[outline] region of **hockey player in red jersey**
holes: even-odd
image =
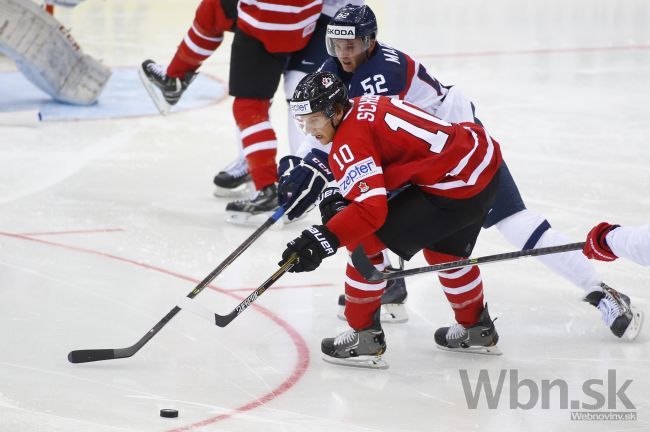
[[[199,6],[192,26],[184,38],[170,64],[166,69],[150,60],[143,62],[141,73],[145,85],[163,113],[168,106],[175,104],[194,78],[199,67],[220,45],[226,31],[234,32],[231,50],[229,85],[229,94],[235,97],[233,104],[233,114],[237,125],[249,171],[257,192],[251,199],[235,201],[228,204],[226,209],[232,221],[245,223],[250,216],[258,213],[271,211],[277,208],[276,165],[277,139],[269,118],[269,108],[290,54],[300,50],[308,43],[322,9],[321,0],[212,0],[203,0]],[[246,182],[245,170],[243,175],[235,181]],[[232,179],[221,179],[218,174],[215,183]]]
[[[347,5],[336,14],[328,26],[327,47],[331,56],[319,69],[334,73],[342,79],[352,97],[368,94],[380,94],[407,101],[444,120],[455,123],[466,122],[482,123],[475,116],[475,105],[455,86],[445,86],[432,76],[423,65],[404,53],[377,40],[378,24],[370,7]],[[602,315],[603,321],[615,336],[634,339],[640,332],[643,312],[632,304],[628,297],[608,286],[590,262],[579,251],[538,257],[544,264],[585,292],[584,300],[600,310],[613,311]],[[484,222],[484,228],[495,227],[515,248],[526,249],[553,246],[571,242],[565,234],[552,226],[544,216],[528,208],[505,161],[500,171],[499,188],[492,210]],[[320,190],[312,187],[312,192],[294,190],[299,183],[296,179],[311,175],[314,171],[307,161],[316,152],[311,148],[328,151],[326,147],[305,139],[305,145],[298,154],[305,155],[305,162],[292,161],[294,168],[291,173],[283,173],[284,157],[279,164],[283,174],[280,180],[280,201],[288,210],[289,219],[297,216],[308,207],[307,201],[296,205],[293,196],[290,201],[284,200],[287,194],[316,200]],[[387,322],[404,322],[408,317],[404,304],[407,295],[404,280],[396,279],[390,281],[383,298],[382,321]],[[443,289],[459,282],[442,276],[440,281]],[[344,304],[343,298],[339,297],[339,304]],[[628,299],[621,304],[620,298]]]
[[[374,264],[383,262],[381,251],[387,247],[407,260],[422,249],[428,261],[453,260],[469,256],[496,194],[501,157],[498,143],[490,138],[482,127],[473,123],[453,124],[443,121],[405,102],[385,97],[368,95],[348,100],[346,87],[337,76],[328,72],[316,72],[305,77],[299,84],[291,101],[291,107],[301,128],[323,144],[333,142],[328,162],[341,193],[324,204],[335,202],[336,212],[323,208],[324,224],[312,226],[287,245],[283,259],[297,253],[299,262],[289,271],[311,271],[318,267],[323,258],[333,255],[340,246],[352,250],[361,244]],[[386,282],[369,283],[348,263],[346,275],[346,317],[352,329],[334,338],[325,338],[322,343],[323,358],[328,362],[367,367],[387,367],[381,358],[386,346],[379,319],[380,301]],[[445,293],[454,311],[457,324],[439,329],[434,336],[441,349],[489,354],[501,354],[496,346],[498,336],[483,300],[483,288],[478,266],[447,272],[446,277],[455,280],[463,288],[445,287]],[[389,201],[386,193],[402,190]]]

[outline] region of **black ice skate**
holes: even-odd
[[[139,73],[140,78],[145,88],[151,97],[154,103],[162,115],[168,114],[172,106],[176,104],[183,93],[196,77],[197,73],[188,72],[183,79],[170,77],[166,75],[164,67],[151,60],[147,60],[142,63]]]
[[[242,195],[249,191],[252,184],[246,160],[242,156],[228,165],[215,176],[213,182],[215,186],[214,196],[218,197],[230,197]]]
[[[602,291],[594,291],[587,295],[584,300],[596,307],[601,311],[603,321],[610,329],[614,335],[620,338],[624,337],[629,340],[636,338],[640,332],[644,316],[642,311],[631,305],[630,298],[601,282]]]
[[[380,319],[381,323],[394,324],[407,322],[409,318],[404,304],[407,299],[407,293],[404,278],[388,280],[384,293],[381,299],[381,310]],[[345,313],[345,295],[341,294],[338,299],[339,310],[337,316],[342,320],[346,320]]]
[[[493,355],[501,355],[502,353],[496,345],[499,339],[498,334],[490,317],[486,304],[478,322],[470,327],[466,328],[457,323],[449,327],[443,327],[438,329],[435,333],[434,338],[439,349],[467,353]]]
[[[242,225],[260,225],[270,217],[279,207],[277,191],[277,185],[272,184],[256,192],[250,199],[233,201],[227,204],[226,211],[226,221],[230,223]]]
[[[322,356],[323,360],[330,363],[348,366],[379,369],[384,369],[388,368],[388,364],[383,360],[382,356],[386,350],[385,335],[377,318],[372,325],[365,329],[358,331],[351,329],[338,335],[334,338],[326,338],[322,340],[321,346]],[[378,312],[375,317],[378,318]]]

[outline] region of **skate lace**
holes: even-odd
[[[448,331],[446,337],[448,340],[451,339],[457,339],[462,337],[465,335],[466,331],[465,327],[464,327],[460,324],[456,323],[451,326]]]
[[[223,171],[235,177],[242,177],[248,173],[248,167],[245,158],[238,158],[223,168],[222,172]]]
[[[348,344],[353,341],[356,336],[357,332],[354,330],[349,330],[347,331],[342,333],[335,337],[334,344],[335,345],[344,345]]]
[[[159,77],[164,79],[166,76],[166,68],[158,64],[154,63],[150,63],[145,67],[151,72]]]
[[[601,311],[602,318],[606,325],[611,327],[614,320],[623,314],[619,305],[617,301],[608,293],[606,293],[599,303],[597,308]]]

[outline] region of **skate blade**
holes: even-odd
[[[166,116],[171,110],[171,106],[166,102],[163,96],[161,91],[152,83],[148,79],[141,68],[139,68],[138,73],[141,81],[145,89],[150,96],[154,104],[162,116]]]
[[[275,212],[267,212],[255,214],[240,212],[232,212],[226,211],[226,222],[231,224],[243,226],[258,227],[268,220]],[[280,218],[274,223],[270,229],[282,229],[284,222],[282,218]]]
[[[491,355],[497,356],[503,354],[497,345],[489,346],[479,346],[464,348],[453,348],[445,347],[435,344],[439,349],[447,351],[470,354]]]
[[[623,335],[623,338],[629,340],[633,340],[640,334],[642,327],[644,319],[644,312],[634,306],[630,305],[630,309],[632,313],[632,319],[626,330]]]
[[[333,364],[346,366],[351,367],[363,368],[368,369],[388,369],[389,365],[383,360],[382,356],[363,356],[341,359],[329,356],[323,353],[322,358],[325,362]]]
[[[247,182],[234,188],[226,188],[214,185],[216,186],[213,192],[213,195],[218,198],[227,198],[249,196],[252,192],[252,182]]]
[[[407,322],[409,318],[404,305],[402,304],[386,304],[381,306],[380,321],[384,324],[398,324]],[[345,307],[340,305],[337,313],[337,317],[343,321],[347,321],[345,314]]]

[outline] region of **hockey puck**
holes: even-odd
[[[177,418],[178,416],[178,410],[174,409],[161,409],[160,412],[160,416],[166,418]]]

